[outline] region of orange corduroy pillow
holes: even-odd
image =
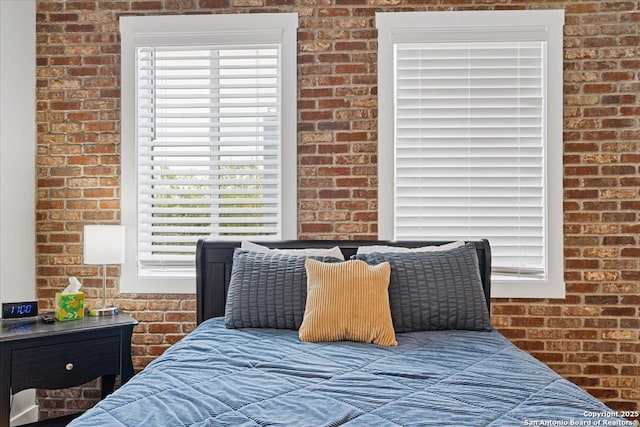
[[[378,344],[384,346],[397,346],[391,317],[388,292],[390,276],[390,264],[385,262],[372,266],[363,261],[353,260],[340,263],[324,263],[310,258],[305,261],[307,276],[307,298],[304,316],[299,332],[300,339],[305,342],[321,342],[346,340]]]

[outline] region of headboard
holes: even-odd
[[[201,239],[197,243],[196,262],[197,310],[197,323],[199,324],[211,317],[224,316],[227,291],[231,273],[234,249],[240,247],[241,241],[225,241]],[[408,247],[416,247],[449,243],[444,241],[386,241],[354,240],[350,241],[338,240],[292,240],[290,241],[280,241],[258,242],[264,246],[283,249],[318,248],[328,248],[340,246],[346,260],[356,253],[359,246],[374,245],[382,245]],[[491,252],[488,240],[471,241],[475,246],[479,260],[480,272],[486,301],[490,313],[490,300]]]

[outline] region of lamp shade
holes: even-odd
[[[84,264],[122,264],[125,260],[125,227],[121,225],[85,225],[84,230]]]

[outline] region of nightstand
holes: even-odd
[[[113,316],[89,317],[79,320],[46,324],[36,319],[2,320],[0,331],[0,427],[9,427],[9,421],[11,395],[28,388],[53,389],[67,388],[80,385],[102,376],[101,389],[103,398],[113,391],[117,374],[121,376],[121,384],[126,383],[134,374],[131,356],[131,338],[133,328],[138,322],[127,314],[120,313]]]

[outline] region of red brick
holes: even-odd
[[[345,144],[323,144],[317,146],[319,155],[320,154],[324,154],[343,153],[348,153],[349,151],[349,145]]]
[[[131,10],[157,10],[162,8],[162,2],[160,1],[132,1],[131,4]]]
[[[73,13],[50,13],[48,16],[48,20],[51,22],[71,22],[78,21],[78,15]]]
[[[323,224],[319,223],[315,223],[311,224],[303,224],[301,225],[301,229],[303,233],[322,233],[331,232],[332,230],[332,225],[327,223]]]
[[[616,375],[619,373],[619,369],[614,366],[610,365],[590,365],[585,367],[583,371],[585,374],[606,375]]]
[[[84,10],[95,10],[96,6],[96,2],[92,1],[69,1],[65,2],[65,10],[70,11],[75,11],[75,10],[79,11]]]
[[[224,7],[225,2],[223,1],[225,0],[199,0],[198,4],[200,8],[204,9],[211,8],[209,9],[214,9]]]
[[[335,72],[339,74],[363,74],[367,72],[367,66],[363,64],[346,64],[344,65],[337,65],[335,68]]]
[[[95,31],[95,26],[92,24],[68,24],[63,28],[68,32],[86,32],[90,33]]]
[[[80,77],[85,76],[93,76],[97,75],[97,69],[94,67],[76,67],[74,68],[68,68],[67,71],[67,75],[72,76]]]

